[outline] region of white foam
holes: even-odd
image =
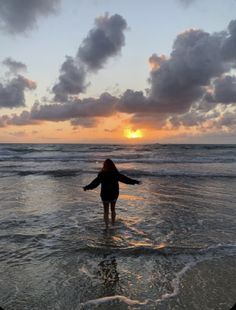
[[[92,300],[86,301],[88,302],[82,303],[80,304],[79,309],[93,309],[100,306],[105,304],[108,305],[123,303],[130,306],[137,305],[146,305],[148,301],[146,301],[142,302],[137,300],[133,300],[121,295],[117,295],[113,296],[109,296]]]
[[[177,296],[179,293],[180,281],[183,275],[190,269],[198,263],[199,262],[190,262],[182,269],[177,273],[175,278],[171,281],[171,285],[173,288],[173,292],[171,293],[166,293],[161,296],[161,298],[157,299],[156,302],[161,302],[167,299]]]

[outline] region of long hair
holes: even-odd
[[[115,172],[118,172],[118,170],[115,165],[113,161],[110,159],[106,159],[103,164],[102,170],[100,171],[105,172],[111,171]]]

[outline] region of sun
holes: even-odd
[[[125,129],[124,132],[124,136],[129,139],[139,139],[143,137],[143,135],[140,129],[134,130],[129,129]]]

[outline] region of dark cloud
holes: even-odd
[[[235,66],[236,56],[236,20],[232,20],[229,24],[228,29],[228,33],[226,33],[227,36],[225,40],[224,41],[222,48],[222,54],[225,60],[234,62],[234,66]]]
[[[125,39],[123,31],[127,29],[127,24],[124,18],[117,14],[110,16],[107,14],[104,16],[100,17],[95,20],[95,27],[90,31],[88,35],[83,41],[78,51],[77,56],[81,61],[82,63],[86,64],[89,71],[101,69],[110,57],[118,54],[123,46],[125,45]]]
[[[75,95],[84,92],[87,86],[85,81],[86,77],[86,73],[84,67],[80,65],[71,57],[67,57],[66,61],[63,63],[60,70],[61,74],[59,77],[59,82],[54,86],[52,90],[55,95],[55,100],[61,102],[66,102],[68,99],[68,95]]]
[[[77,118],[98,117],[102,117],[109,116],[113,114],[115,110],[115,106],[117,98],[114,97],[107,93],[103,93],[98,99],[91,98],[81,99],[75,99],[64,104],[60,103],[61,104],[53,104],[43,105],[35,104],[31,111],[31,118],[35,120],[62,121],[69,120]]]
[[[18,75],[20,76],[15,77],[4,85],[4,84],[0,83],[0,108],[13,108],[23,106],[25,106],[25,100],[24,91],[27,89],[31,90],[36,88],[36,83],[23,77],[24,76]]]
[[[155,109],[155,103],[150,101],[144,94],[142,91],[134,91],[129,89],[124,92],[124,93],[120,98],[118,104],[117,103],[117,108],[119,112],[128,113],[132,113],[130,114],[137,113],[144,113],[148,112],[148,114],[151,108]]]
[[[86,127],[90,127],[94,126],[97,122],[96,118],[109,116],[113,115],[116,111],[116,104],[118,99],[114,97],[107,93],[103,93],[100,97],[96,99],[92,98],[79,99],[75,99],[64,104],[61,103],[55,104],[40,105],[38,101],[35,103],[30,111],[23,111],[20,115],[14,114],[10,116],[4,115],[0,118],[0,127],[4,127],[8,125],[15,125],[19,126],[23,125],[36,124],[42,121],[48,121],[57,122],[62,121],[71,120],[71,125],[75,127],[79,126]]]
[[[211,101],[218,103],[229,104],[236,103],[236,76],[233,76],[227,75],[222,77],[215,80],[214,83],[214,90],[212,94],[208,96],[208,100]]]
[[[13,34],[22,33],[31,30],[37,23],[37,19],[43,16],[47,16],[57,11],[60,0],[0,0],[0,29],[6,32]]]
[[[5,115],[1,116],[0,119],[0,127],[5,127],[11,125],[22,126],[35,124],[39,123],[36,121],[31,119],[31,113],[28,111],[24,111],[19,114],[20,115],[15,114],[9,115],[11,116]]]
[[[173,114],[186,114],[197,103],[201,111],[214,109],[216,102],[227,103],[235,102],[235,79],[231,77],[224,77],[224,74],[230,71],[234,66],[234,62],[232,62],[232,57],[227,59],[224,54],[228,40],[232,40],[236,31],[235,28],[236,23],[233,21],[229,23],[228,32],[223,32],[210,34],[201,30],[189,30],[177,36],[173,46],[173,50],[169,57],[162,55],[153,54],[149,59],[151,69],[149,81],[150,87],[146,95],[142,92],[127,90],[123,95],[118,105],[118,110],[122,112],[147,116],[149,114],[162,114],[164,118]],[[213,87],[215,90],[214,99],[208,89]],[[236,49],[232,45],[226,49],[234,51],[236,58]]]
[[[3,60],[5,61],[1,62],[6,66],[7,66],[10,72],[16,74],[14,73],[18,73],[20,71],[25,71],[27,70],[27,66],[24,63],[16,61],[9,57]]]
[[[21,115],[15,115],[17,114],[12,115],[12,117],[8,120],[8,124],[10,125],[14,125],[21,126],[28,125],[36,123],[31,118],[31,116],[30,112],[26,111],[24,111],[19,114]]]
[[[227,65],[222,62],[221,57],[221,51],[219,48],[223,36],[216,34],[211,35],[200,30],[190,30],[179,35],[174,43],[173,50],[168,60],[161,62],[159,66],[156,70],[152,70],[150,80],[151,85],[150,94],[150,98],[156,101],[156,109],[160,111],[167,111],[177,113],[187,112],[191,106],[192,103],[202,97],[204,90],[204,86],[209,85],[211,79],[220,75],[228,69]]]
[[[202,113],[197,110],[192,110],[185,114],[181,115],[176,115],[169,118],[168,119],[169,124],[171,124],[173,128],[177,128],[181,126],[187,127],[200,126],[205,122],[209,120],[216,119],[218,116],[219,118],[220,113],[219,111],[215,111],[211,113],[205,114],[207,113]]]
[[[150,79],[149,77],[150,88],[145,96],[144,92],[128,90],[122,95],[118,105],[118,110],[122,112],[141,115],[156,114],[163,114],[165,119],[166,115],[179,114],[186,114],[196,102],[201,100],[206,94],[206,88],[210,86],[212,81],[226,72],[231,68],[230,64],[223,59],[221,47],[227,35],[220,33],[210,34],[200,30],[190,30],[178,35],[173,46],[173,50],[169,58],[163,55],[159,56],[155,53],[148,59],[151,66]]]
[[[95,20],[95,27],[91,29],[87,37],[83,41],[79,48],[75,58],[67,57],[65,62],[61,65],[61,73],[59,77],[59,82],[54,86],[52,90],[55,95],[55,100],[61,102],[65,102],[68,100],[68,96],[75,95],[85,92],[88,85],[86,82],[86,78],[87,74],[102,68],[110,57],[117,55],[121,50],[125,43],[124,31],[127,27],[126,21],[124,20],[122,16],[116,14],[111,16],[107,15],[100,17]]]

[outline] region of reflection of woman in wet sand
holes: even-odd
[[[88,185],[84,187],[84,190],[91,190],[95,188],[101,183],[101,198],[103,202],[104,208],[104,220],[107,228],[108,228],[109,218],[109,204],[111,207],[111,212],[112,224],[114,224],[116,215],[115,209],[116,201],[119,195],[119,182],[135,185],[133,184],[140,184],[140,182],[136,180],[127,177],[119,172],[116,167],[112,160],[106,159],[104,162],[103,167],[101,171],[95,179]]]

